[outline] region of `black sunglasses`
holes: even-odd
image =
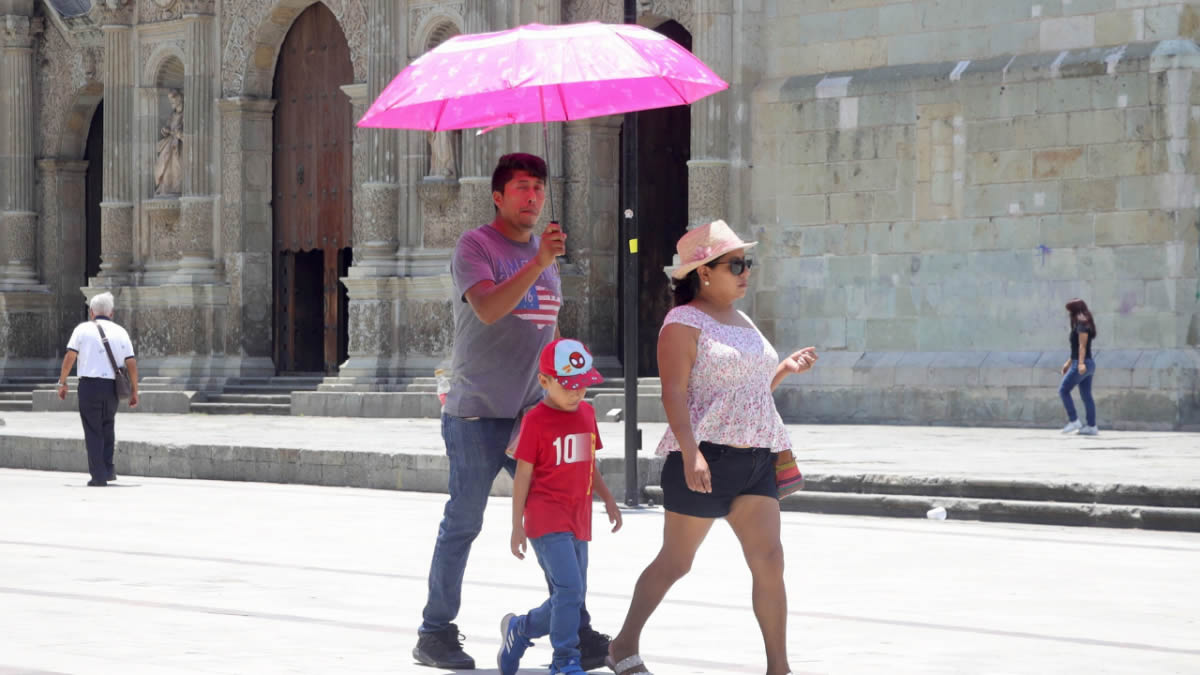
[[[730,272],[735,276],[740,276],[743,272],[752,268],[754,264],[754,259],[738,258],[734,258],[726,261],[708,263],[708,267],[715,267],[719,265],[728,264],[730,267]]]

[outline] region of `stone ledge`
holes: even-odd
[[[444,493],[448,492],[449,460],[444,454],[355,452],[233,446],[191,445],[183,446],[118,440],[115,462],[117,474],[176,478],[287,483]],[[82,440],[0,435],[0,468],[63,471],[87,474],[87,462]],[[618,502],[624,499],[624,459],[617,457],[601,457],[598,467]],[[638,488],[639,494],[652,478],[657,481],[664,460],[659,457],[638,457]],[[511,496],[511,478],[502,471],[490,490],[492,496]]]
[[[194,391],[166,391],[162,392],[139,392],[139,405],[132,409],[126,401],[121,402],[118,412],[127,412],[185,414],[190,412],[192,400],[200,401],[204,398]],[[32,393],[32,410],[36,412],[73,412],[78,410],[78,395],[75,389],[71,387],[65,400],[60,400],[55,390],[37,390]]]
[[[1101,47],[1043,52],[969,60],[965,70],[959,70],[962,61],[955,60],[932,63],[883,66],[867,69],[779,77],[763,81],[753,90],[752,101],[757,104],[794,103],[830,98],[852,97],[915,91],[943,87],[957,82],[966,86],[1004,82],[1034,81],[1064,77],[1149,72],[1190,63],[1176,43],[1191,42],[1184,40],[1171,40],[1160,42],[1142,42],[1125,45],[1116,61],[1111,60],[1121,47]]]

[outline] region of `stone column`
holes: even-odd
[[[407,146],[409,132],[390,129],[356,129],[354,136],[355,148],[355,164],[365,160],[365,173],[361,191],[356,192],[353,235],[354,265],[350,275],[358,278],[391,276],[396,274],[396,254],[400,241],[400,214],[407,212],[407,193],[401,190],[407,179],[407,163],[400,163],[401,149]],[[366,108],[407,63],[408,15],[406,3],[397,3],[392,0],[369,0],[367,30],[367,82],[361,97],[352,99],[355,120],[360,119]]]
[[[225,350],[227,360],[239,360],[238,372],[243,376],[271,375],[275,372],[272,356],[272,216],[270,207],[272,166],[272,116],[276,101],[238,97],[220,100],[223,157],[221,177],[222,203],[222,239],[225,274],[230,286],[229,294],[230,302]]]
[[[87,162],[78,160],[45,159],[38,162],[42,180],[41,243],[41,272],[55,304],[51,338],[56,348],[65,345],[75,325],[85,317],[80,287],[85,284],[86,254],[86,222],[85,203]]]
[[[617,285],[618,221],[614,205],[618,204],[620,166],[620,132],[623,116],[609,116],[569,122],[564,125],[564,161],[565,165],[564,216],[572,228],[568,243],[570,257],[577,261],[581,276],[573,275],[564,268],[563,281],[566,313],[560,317],[563,334],[575,334],[584,339],[604,366],[616,366],[617,322],[613,319],[619,312]]]
[[[691,159],[688,163],[689,177],[689,225],[694,226],[719,218],[728,218],[730,181],[729,115],[732,95],[728,89],[701,99],[691,105]],[[694,53],[718,75],[727,81],[731,79],[734,59],[733,50],[733,0],[695,0],[695,14]]]
[[[104,73],[103,182],[101,210],[101,285],[116,286],[128,284],[131,280],[130,270],[133,259],[134,206],[133,201],[133,160],[134,144],[132,136],[133,106],[132,94],[133,60],[131,45],[132,27],[124,19],[104,25],[105,56]]]
[[[211,138],[215,128],[213,121],[213,74],[216,69],[213,43],[214,21],[210,14],[185,15],[187,42],[184,84],[183,195],[180,200],[180,239],[182,250],[178,269],[171,281],[179,283],[201,283],[216,281],[215,262],[213,256],[214,199]]]
[[[460,177],[478,177],[491,175],[491,154],[490,149],[491,133],[480,136],[469,130],[462,133],[462,165],[460,169]],[[465,0],[464,9],[465,33],[487,32],[491,29],[489,19],[490,9],[488,0]]]
[[[0,220],[0,289],[18,290],[35,288],[39,283],[35,269],[37,215],[34,211],[33,89],[32,68],[32,35],[29,16],[6,15],[0,26],[3,48],[2,68],[4,123],[0,138],[0,178],[3,182],[3,211]]]

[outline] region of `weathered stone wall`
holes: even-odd
[[[1200,52],[1190,40],[1133,43],[1104,48],[1011,55],[1187,33],[1192,10],[1177,3],[1141,2],[1138,8],[1113,8],[1113,2],[1040,3],[1036,19],[1029,3],[803,2],[778,4],[779,20],[768,22],[770,79],[760,84],[753,98],[752,227],[763,241],[754,304],[756,319],[782,350],[815,343],[826,355],[815,373],[788,384],[780,405],[794,419],[1048,425],[1064,417],[1055,390],[1067,347],[1068,320],[1063,306],[1072,296],[1087,299],[1099,326],[1096,386],[1102,425],[1169,427],[1200,423],[1196,386],[1200,363],[1200,304],[1196,124],[1200,92],[1192,78]],[[1148,28],[1122,38],[1106,32],[1118,15]],[[1062,44],[1063,33],[1087,24],[1087,41]],[[1002,42],[1025,31],[1032,37],[1012,47]],[[852,6],[844,11],[798,14],[799,10]]]
[[[779,0],[772,2],[765,36],[772,46],[768,60],[768,77],[869,69],[886,66],[989,58],[999,56],[1150,42],[1179,37],[1195,39],[1200,31],[1200,7],[1180,0],[924,0]]]

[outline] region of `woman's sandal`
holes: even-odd
[[[618,675],[622,675],[634,668],[645,665],[642,659],[639,655],[635,654],[625,658],[618,663],[614,663],[612,656],[606,656],[605,665]],[[647,669],[631,675],[653,675]]]

